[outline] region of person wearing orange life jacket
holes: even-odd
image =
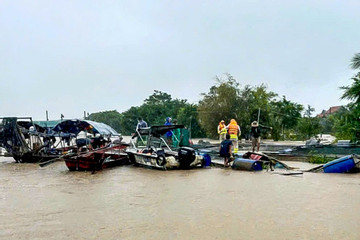
[[[219,135],[220,144],[223,140],[225,140],[227,132],[226,126],[224,120],[221,120],[219,123],[218,128],[217,126],[217,130]]]
[[[242,135],[241,134],[240,126],[237,123],[235,119],[231,119],[230,123],[226,127],[230,136],[230,140],[233,141],[234,151],[234,153],[237,153],[238,151],[238,136]]]

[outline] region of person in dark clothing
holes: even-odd
[[[226,134],[226,139],[221,142],[220,149],[220,156],[223,157],[224,157],[224,166],[227,167],[228,167],[230,162],[231,162],[232,154],[232,146],[233,144],[231,140],[230,139],[230,135],[228,134]]]
[[[136,127],[136,131],[140,128],[144,128],[148,127],[147,121],[146,123],[142,118],[138,118],[138,123]]]
[[[261,130],[259,125],[257,121],[253,121],[251,124],[251,134],[250,132],[252,143],[252,151],[254,152],[256,147],[256,149],[257,153],[258,152],[260,148],[260,140]],[[267,128],[268,129],[272,129],[272,127],[266,127],[261,125],[261,127]]]
[[[95,149],[102,147],[104,141],[103,136],[102,136],[98,133],[94,135],[96,136],[92,138],[91,141],[92,148]]]

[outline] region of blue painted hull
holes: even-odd
[[[323,171],[326,173],[343,173],[350,172],[355,166],[356,165],[354,159],[352,155],[350,155],[332,161],[324,165],[323,166]]]

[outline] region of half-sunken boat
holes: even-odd
[[[193,148],[186,146],[181,146],[176,150],[171,148],[163,137],[164,134],[169,131],[173,131],[176,129],[183,129],[185,125],[164,125],[160,126],[153,126],[145,128],[140,128],[133,136],[131,142],[132,146],[126,151],[129,157],[130,162],[135,163],[133,164],[152,168],[165,170],[168,169],[186,169],[203,166],[204,162],[203,156],[197,154]],[[176,142],[182,142],[180,138]]]
[[[48,134],[46,129],[38,125],[33,122],[31,117],[6,117],[4,118],[0,118],[0,147],[5,148],[9,155],[13,157],[16,162],[30,162],[47,161],[51,159],[59,157],[62,153],[52,146],[55,144],[55,137],[50,134]]]
[[[64,160],[66,165],[70,171],[97,171],[106,168],[117,166],[130,164],[128,159],[128,155],[124,151],[128,145],[120,143],[122,144],[112,144],[108,146],[94,150],[83,153],[75,154],[77,155],[69,154],[65,155],[62,157]]]
[[[122,137],[114,129],[107,125],[102,123],[86,120],[66,120],[56,125],[53,129],[56,132],[71,134],[73,134],[77,136],[76,142],[77,150],[71,152],[61,157],[70,171],[74,171],[76,170],[81,171],[85,170],[92,171],[99,170],[110,167],[129,164],[128,156],[124,151],[129,145],[122,142]],[[85,133],[85,135],[80,137],[80,133]],[[112,143],[111,138],[116,138]]]
[[[234,162],[232,164],[232,168],[235,169],[240,170],[255,171],[259,171],[265,169],[269,170],[274,171],[274,168],[280,168],[288,170],[293,170],[296,168],[291,167],[284,163],[274,158],[262,153],[258,152],[246,152],[239,158],[235,158]]]

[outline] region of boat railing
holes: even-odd
[[[160,138],[161,140],[170,151],[172,151],[172,150],[164,139],[162,137]]]

